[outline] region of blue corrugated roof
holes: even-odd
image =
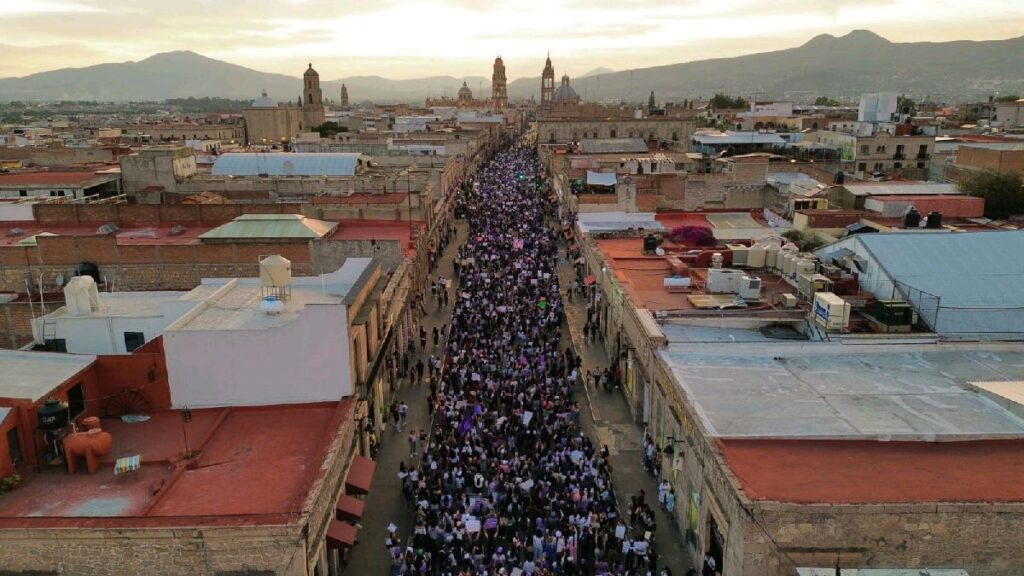
[[[1024,231],[994,231],[990,232],[936,234],[902,233],[862,235],[859,240],[892,279],[912,287],[941,297],[935,331],[941,334],[977,334],[1024,335]]]
[[[212,175],[257,176],[263,174],[274,176],[350,176],[355,175],[359,157],[359,153],[227,153],[219,156],[211,169]]]

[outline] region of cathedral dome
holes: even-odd
[[[265,89],[260,97],[250,103],[252,108],[273,108],[277,107],[277,103],[270,99],[267,95]]]
[[[318,72],[314,69],[312,67],[311,63],[309,63],[308,67],[304,74],[304,76],[318,76]]]
[[[471,99],[472,97],[472,91],[464,80],[463,86],[458,90],[458,98]]]
[[[562,77],[562,83],[553,94],[553,102],[575,103],[579,101],[579,97],[575,90],[570,86],[568,74]]]

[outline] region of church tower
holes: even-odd
[[[499,55],[494,62],[492,78],[492,108],[498,110],[506,108],[507,103],[506,77],[504,63]]]
[[[324,121],[325,115],[318,73],[313,69],[310,63],[304,74],[303,81],[304,81],[302,103],[302,113],[303,119],[301,129],[305,131],[310,131],[315,127],[321,125]]]
[[[343,82],[341,89],[340,104],[343,109],[347,109],[349,106],[349,97],[346,85]]]
[[[550,55],[548,55],[542,75],[541,105],[542,109],[548,109],[551,105],[554,93],[554,81],[555,73],[550,59]]]

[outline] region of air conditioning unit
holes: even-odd
[[[739,296],[745,300],[760,300],[762,284],[761,278],[749,276],[743,276],[740,281],[739,292],[738,291]]]
[[[797,296],[791,293],[787,293],[781,295],[781,303],[784,308],[792,309],[796,307],[797,303]]]

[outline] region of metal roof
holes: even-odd
[[[1024,241],[1024,231],[991,231],[987,232],[938,234],[903,233],[861,235],[858,240],[892,279],[914,288],[940,297],[936,332],[942,334],[1000,334],[1018,337],[1024,336]]]
[[[0,398],[25,399],[35,402],[49,394],[56,388],[92,364],[96,357],[91,355],[0,350]]]
[[[590,233],[625,230],[631,228],[644,230],[653,232],[666,230],[663,224],[657,221],[654,213],[646,212],[628,213],[620,211],[615,212],[579,213],[577,219],[577,225],[581,232]]]
[[[594,153],[598,154],[615,153],[645,153],[649,151],[646,142],[641,138],[610,138],[608,139],[580,139],[580,146],[583,153]]]
[[[353,176],[356,172],[360,155],[356,153],[227,153],[219,156],[211,169],[212,175],[232,176],[258,176],[264,174],[271,176]]]
[[[200,240],[257,239],[317,239],[328,235],[337,228],[338,223],[313,219],[297,214],[246,214],[238,217],[232,221],[200,235]]]
[[[717,145],[762,144],[771,144],[782,145],[787,142],[776,134],[772,133],[746,132],[729,132],[725,133],[698,133],[693,135],[693,140],[702,145],[714,146]]]

